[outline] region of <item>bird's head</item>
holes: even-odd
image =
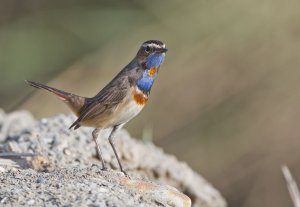
[[[164,60],[165,54],[168,50],[165,46],[166,45],[162,42],[158,40],[148,40],[142,44],[136,56],[142,65],[147,69],[154,67],[157,68],[161,65]]]
[[[158,73],[161,64],[163,63],[167,50],[164,43],[158,40],[148,40],[142,44],[136,56],[136,58],[141,65],[143,70],[142,76],[137,80],[137,86],[143,93],[148,95],[150,92],[151,88]]]

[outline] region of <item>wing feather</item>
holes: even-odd
[[[98,93],[95,97],[91,98],[87,101],[87,104],[83,106],[80,112],[80,115],[76,121],[71,125],[74,126],[78,125],[80,122],[84,122],[86,120],[92,119],[96,117],[101,115],[117,106],[126,96],[129,90],[130,86],[129,80],[127,76],[123,76],[125,77],[120,77],[116,79],[115,79],[111,82]]]

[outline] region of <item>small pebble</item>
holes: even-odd
[[[6,169],[0,166],[0,173],[4,173],[6,170]]]
[[[41,123],[45,125],[49,122],[48,121],[46,118],[42,118],[44,119],[41,119]]]
[[[29,205],[33,205],[35,202],[36,201],[32,199],[28,201],[27,204]]]
[[[79,158],[75,158],[75,160],[73,161],[80,163],[81,163],[81,160]]]
[[[4,204],[7,200],[8,202],[8,197],[3,197],[5,198],[1,199],[0,203]]]
[[[45,183],[45,179],[40,177],[38,179],[37,177],[36,183]]]
[[[104,188],[102,187],[98,189],[99,192],[104,193],[110,191],[106,188]]]
[[[63,151],[65,155],[71,155],[72,154],[70,150],[68,148],[64,148],[64,150]]]

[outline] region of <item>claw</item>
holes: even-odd
[[[121,171],[125,176],[129,177],[126,171],[122,169]]]

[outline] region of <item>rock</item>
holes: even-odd
[[[113,206],[192,206],[207,207],[223,207],[227,204],[218,191],[211,186],[206,180],[196,173],[186,164],[177,160],[174,156],[165,154],[162,150],[150,143],[145,143],[131,138],[125,130],[121,130],[116,133],[115,144],[125,169],[129,173],[129,178],[119,172],[118,165],[107,139],[110,130],[103,130],[98,137],[105,162],[112,168],[108,171],[100,171],[101,164],[96,155],[95,145],[91,137],[92,129],[83,127],[75,131],[66,130],[74,120],[74,116],[58,115],[58,116],[41,120],[27,126],[18,121],[21,130],[17,130],[18,126],[14,126],[13,132],[15,140],[7,139],[9,135],[5,132],[0,143],[0,159],[2,153],[11,152],[12,148],[23,156],[17,160],[13,157],[5,157],[11,162],[1,162],[0,181],[0,199],[7,198],[3,202],[4,206],[28,206],[32,205],[37,206],[71,205],[76,206],[98,206],[102,207]],[[33,157],[24,157],[25,153],[37,154]],[[6,124],[6,117],[2,123]],[[6,165],[2,163],[10,163]]]
[[[5,140],[6,137],[12,133],[15,133],[25,129],[28,129],[32,127],[34,123],[34,121],[33,117],[29,112],[25,111],[17,111],[10,113],[7,115],[6,116],[2,109],[1,111],[0,109],[0,123],[1,127],[0,136],[0,142]]]
[[[2,126],[5,118],[6,116],[6,115],[3,109],[0,108],[0,126]]]
[[[2,173],[6,171],[6,169],[5,168],[0,166],[0,173]]]
[[[189,197],[179,192],[177,189],[170,186],[161,186],[157,184],[149,182],[138,180],[136,180],[130,179],[126,177],[121,180],[121,184],[125,186],[129,189],[133,189],[133,190],[143,194],[144,199],[151,200],[166,206],[174,206],[187,207],[191,206],[191,201]]]
[[[40,156],[36,156],[31,159],[31,165],[34,170],[39,171],[44,171],[44,172],[53,170],[53,165],[51,161],[46,157]]]

